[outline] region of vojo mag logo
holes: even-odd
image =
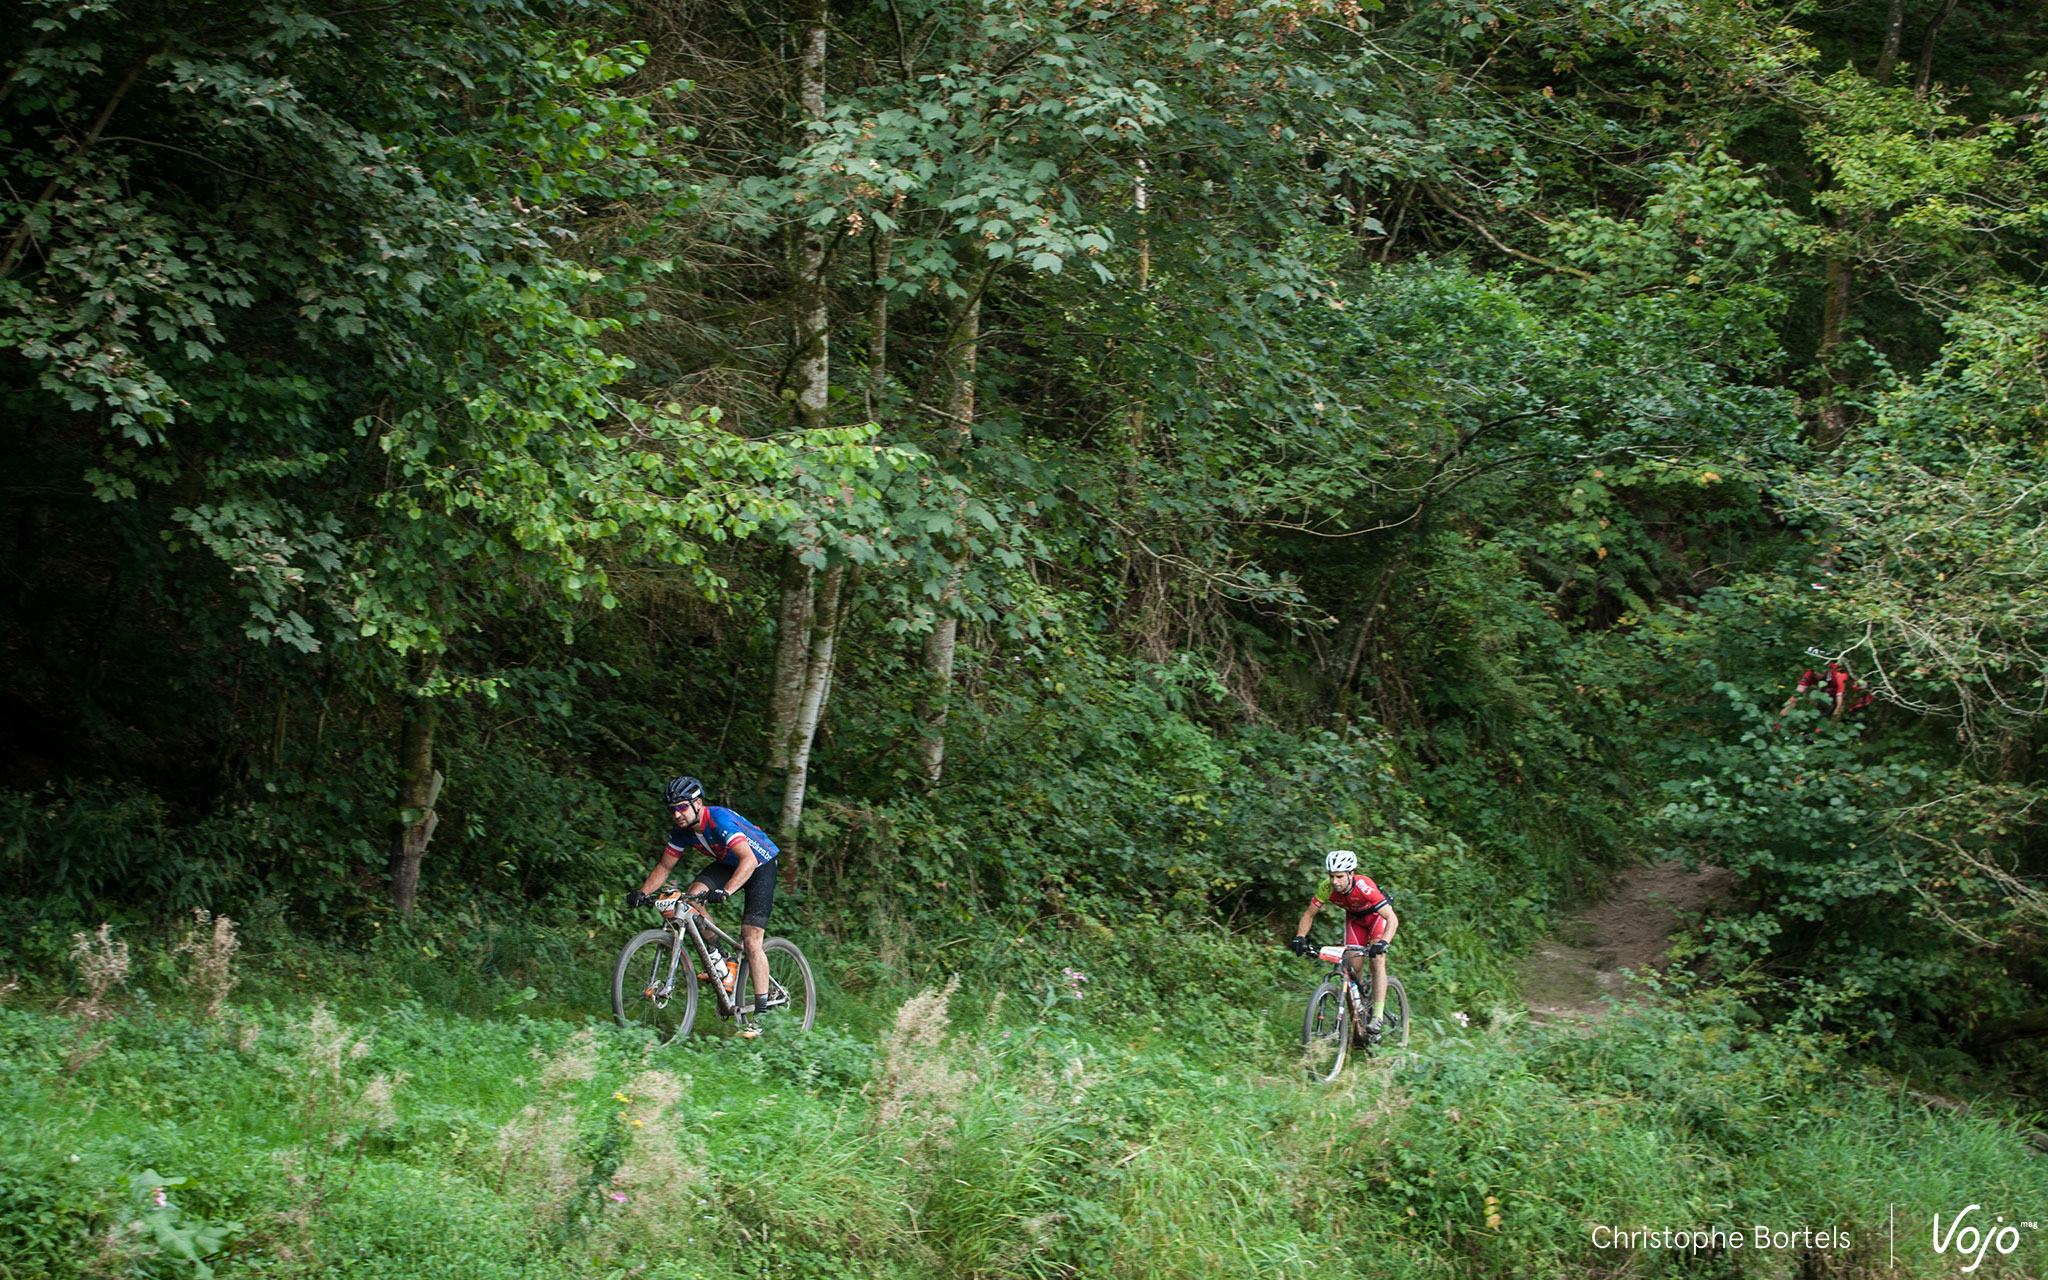
[[[2035,1220],[2009,1220],[2003,1215],[1984,1216],[1982,1204],[1973,1203],[1949,1218],[1945,1227],[1941,1213],[1934,1214],[1932,1226],[1932,1247],[1937,1255],[1954,1254],[1959,1260],[1967,1259],[1967,1264],[1960,1267],[1963,1273],[1975,1272],[1989,1254],[2010,1255],[2020,1246],[2022,1232],[2038,1231],[2039,1223]]]

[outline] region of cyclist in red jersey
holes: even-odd
[[[1789,714],[1798,704],[1801,698],[1810,696],[1817,708],[1838,720],[1846,713],[1861,710],[1874,702],[1874,696],[1856,682],[1838,661],[1830,660],[1822,671],[1805,670],[1794,692],[1780,711],[1781,717]]]
[[[1306,937],[1316,916],[1325,904],[1341,907],[1345,912],[1344,946],[1364,946],[1371,961],[1371,1017],[1364,1029],[1367,1034],[1376,1034],[1382,1029],[1387,986],[1385,953],[1400,923],[1388,897],[1370,878],[1357,874],[1357,856],[1352,850],[1336,850],[1326,856],[1327,898],[1321,893],[1314,896],[1298,923],[1297,934],[1288,945],[1297,954],[1308,957],[1316,952]],[[1352,961],[1354,975],[1358,975],[1355,956]]]

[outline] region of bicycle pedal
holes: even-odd
[[[742,1038],[750,1040],[759,1037],[761,1033],[760,1027],[756,1024],[749,1023],[741,1028],[738,1035]]]

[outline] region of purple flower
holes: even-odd
[[[608,1198],[614,1202],[624,1204],[628,1198],[626,1194],[622,1192],[614,1192],[609,1194]]]
[[[1450,1015],[1453,1021],[1462,1027],[1466,1027],[1470,1025],[1470,1019],[1468,1015],[1463,1012],[1455,1012]]]

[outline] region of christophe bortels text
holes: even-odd
[[[1651,1249],[1699,1252],[1709,1251],[1814,1249],[1819,1250],[1846,1250],[1854,1246],[1850,1232],[1843,1228],[1778,1230],[1758,1223],[1747,1227],[1645,1228],[1619,1228],[1600,1223],[1591,1227],[1591,1243],[1595,1249]]]

